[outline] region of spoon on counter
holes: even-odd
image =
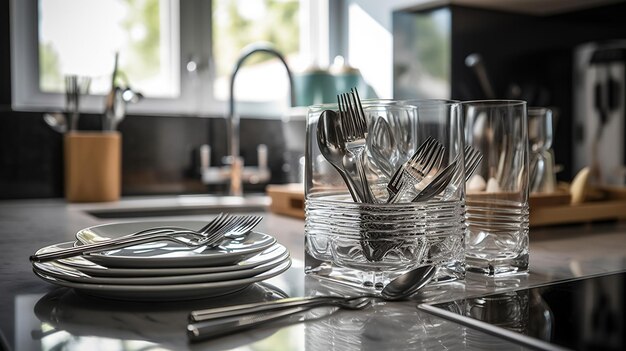
[[[402,300],[416,293],[430,281],[436,272],[436,267],[432,265],[424,265],[411,270],[395,278],[381,290],[380,296],[370,295],[363,295],[350,297],[332,296],[318,296],[289,298],[266,302],[247,304],[202,310],[192,311],[190,315],[191,323],[187,326],[187,331],[190,341],[194,342],[222,336],[254,328],[285,317],[299,314],[314,308],[327,306],[349,309],[361,309],[367,307],[376,299],[382,299],[386,301]]]
[[[216,337],[244,330],[288,316],[304,312],[310,309],[324,306],[337,307],[349,309],[361,309],[367,307],[376,299],[381,299],[387,301],[395,301],[404,299],[416,293],[430,281],[436,272],[436,267],[432,265],[424,265],[411,270],[395,278],[382,289],[380,296],[374,295],[364,295],[348,297],[336,296],[316,296],[289,298],[266,302],[246,304],[194,311],[190,312],[190,319],[192,323],[188,325],[188,336],[193,341]]]

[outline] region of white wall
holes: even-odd
[[[368,84],[370,84],[379,98],[391,98],[393,90],[393,49],[392,26],[392,13],[396,10],[422,5],[433,0],[345,0],[345,7],[343,11],[343,23],[345,50],[345,55],[350,65],[360,69],[363,76]]]

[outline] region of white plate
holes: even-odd
[[[56,261],[42,262],[33,262],[34,268],[40,272],[51,276],[57,278],[79,283],[100,284],[137,285],[181,284],[211,282],[246,278],[254,276],[270,270],[278,266],[286,260],[289,260],[289,253],[285,253],[274,260],[250,269],[225,272],[206,273],[202,274],[179,275],[152,277],[102,277],[92,276],[82,272],[78,269],[68,266]]]
[[[93,284],[72,282],[62,279],[58,279],[34,269],[35,274],[42,279],[53,284],[74,289],[92,295],[102,297],[124,300],[135,300],[152,301],[175,300],[194,299],[218,296],[238,291],[254,283],[268,279],[278,275],[287,270],[291,264],[291,259],[285,261],[278,266],[270,270],[253,277],[223,281],[201,283],[185,284],[153,285],[125,285]]]
[[[266,249],[275,243],[275,239],[269,235],[253,231],[240,239],[225,238],[219,246],[211,248],[203,247],[191,248],[181,244],[168,241],[161,241],[143,244],[120,249],[86,255],[89,260],[107,267],[136,268],[171,267],[202,267],[233,264]],[[83,229],[75,235],[79,243],[87,244],[118,237],[155,227],[166,226],[172,226],[198,230],[206,225],[207,221],[144,221],[140,222],[126,222],[106,224]]]
[[[244,259],[233,264],[222,266],[196,267],[162,268],[110,268],[97,264],[79,256],[57,260],[62,264],[75,268],[82,272],[92,276],[103,277],[154,277],[179,275],[202,274],[237,271],[242,270],[249,270],[274,260],[289,253],[286,248],[279,244],[275,244],[270,247],[250,257]],[[49,246],[39,250],[38,253],[48,252],[73,246],[75,242],[67,242]]]

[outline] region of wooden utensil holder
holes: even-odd
[[[65,195],[68,202],[102,202],[119,200],[121,192],[121,136],[119,132],[70,132],[65,134],[64,139],[65,175]]]

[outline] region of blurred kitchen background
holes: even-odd
[[[334,88],[357,86],[365,97],[460,99],[511,98],[528,100],[530,106],[551,107],[555,123],[553,147],[560,179],[569,181],[588,161],[589,142],[599,135],[591,130],[602,125],[606,159],[623,168],[626,163],[625,140],[626,2],[607,0],[465,0],[450,1],[390,0],[1,0],[0,8],[0,199],[64,197],[63,135],[48,127],[42,115],[65,110],[65,75],[72,74],[91,77],[90,93],[81,98],[79,131],[101,131],[106,98],[117,51],[119,79],[145,97],[129,106],[119,128],[122,135],[122,195],[225,193],[227,185],[202,182],[201,168],[227,165],[230,78],[241,52],[251,44],[268,41],[284,57],[293,75],[295,100],[290,100],[289,77],[279,58],[262,53],[251,56],[239,68],[234,91],[235,111],[240,117],[240,146],[245,165],[258,167],[266,154],[271,178],[243,185],[246,191],[263,191],[265,185],[299,181],[299,157],[303,154],[306,105],[334,98]]]

